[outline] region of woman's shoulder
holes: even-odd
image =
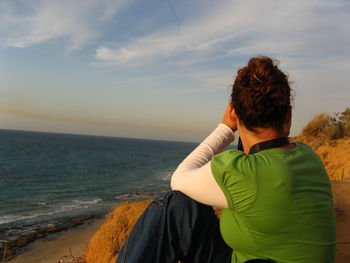
[[[292,159],[303,159],[307,160],[314,159],[319,159],[318,155],[307,145],[303,143],[299,142],[294,142],[296,146],[292,149],[288,149],[276,148],[263,150],[257,153],[253,154],[247,154],[239,150],[235,149],[229,149],[218,154],[212,157],[212,167],[215,170],[228,170],[237,171],[245,173],[245,172],[254,170],[261,166],[269,165],[273,165]]]
[[[212,161],[215,161],[224,164],[230,164],[232,165],[234,163],[241,162],[245,161],[249,159],[249,155],[248,155],[241,151],[236,149],[228,149],[212,157]]]
[[[218,154],[214,156],[211,161],[211,165],[213,173],[224,173],[226,172],[242,174],[251,174],[252,170],[254,170],[255,165],[256,161],[254,156],[250,154],[246,154],[240,150],[234,149],[229,149]]]

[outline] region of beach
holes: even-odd
[[[19,255],[12,260],[6,262],[10,263],[53,263],[60,262],[60,260],[68,259],[72,256],[81,256],[84,254],[87,244],[103,221],[104,220],[95,220],[73,229],[60,234],[54,238],[49,238],[52,240],[38,240],[30,245],[27,252]]]

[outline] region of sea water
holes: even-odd
[[[99,215],[104,214],[119,202],[126,200],[134,200],[148,198],[155,194],[168,188],[170,176],[177,166],[198,144],[193,143],[136,139],[48,133],[6,130],[0,130],[0,242],[15,239],[22,235],[31,234],[45,227],[67,224],[77,218],[82,218],[87,215]]]

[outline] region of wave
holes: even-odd
[[[33,219],[44,216],[48,216],[65,212],[76,210],[89,208],[103,201],[101,200],[103,199],[94,199],[92,200],[74,200],[70,201],[73,203],[65,204],[61,205],[54,209],[54,210],[43,213],[41,212],[35,214],[29,215],[8,215],[0,216],[0,225],[5,224],[12,223],[18,221]],[[46,203],[41,204],[46,206]]]
[[[163,181],[170,182],[171,177],[175,170],[171,169],[169,169],[159,172],[156,173],[155,176],[156,177],[162,180]]]
[[[5,224],[21,220],[25,219],[29,219],[34,218],[37,216],[35,215],[28,216],[18,215],[3,215],[5,216],[0,216],[0,225],[3,224]]]
[[[102,201],[102,199],[95,199],[91,200],[72,200],[74,203],[87,205],[92,204],[96,204]]]
[[[174,172],[170,172],[166,174],[165,174],[162,179],[164,181],[170,182],[171,177],[173,173]]]
[[[132,194],[121,194],[123,195],[119,195],[114,198],[119,200],[120,199],[124,199],[132,196],[130,195]]]

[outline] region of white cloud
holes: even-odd
[[[37,43],[57,38],[62,38],[68,40],[69,44],[69,48],[77,48],[85,44],[99,35],[98,26],[103,22],[113,17],[119,11],[130,2],[120,0],[116,1],[108,0],[86,0],[82,1],[62,0],[58,1],[52,0],[41,0],[37,1],[28,1],[24,2],[8,1],[2,2],[0,7],[0,38],[2,45],[15,47],[24,48]]]
[[[121,67],[140,66],[165,59],[172,58],[172,62],[185,63],[196,63],[211,59],[215,60],[231,56],[250,56],[258,54],[267,54],[282,58],[293,58],[297,64],[290,66],[298,66],[298,57],[302,60],[306,58],[317,59],[321,57],[335,57],[342,53],[349,57],[348,47],[350,43],[349,28],[344,24],[350,19],[349,4],[342,1],[332,1],[317,0],[304,1],[300,0],[292,1],[266,1],[226,1],[219,5],[210,5],[210,12],[206,15],[187,20],[182,23],[178,37],[171,28],[163,28],[149,35],[134,39],[125,44],[117,43],[108,47],[104,46],[97,49],[95,55],[96,61],[93,65],[104,66],[117,66]],[[101,48],[109,51],[101,53]]]
[[[128,50],[124,48],[120,48],[119,50],[114,50],[107,47],[101,46],[103,47],[99,47],[96,51],[96,58],[103,60],[107,62],[110,61],[112,62],[117,61],[121,63],[129,62],[135,58],[139,57],[139,52],[136,50]]]

